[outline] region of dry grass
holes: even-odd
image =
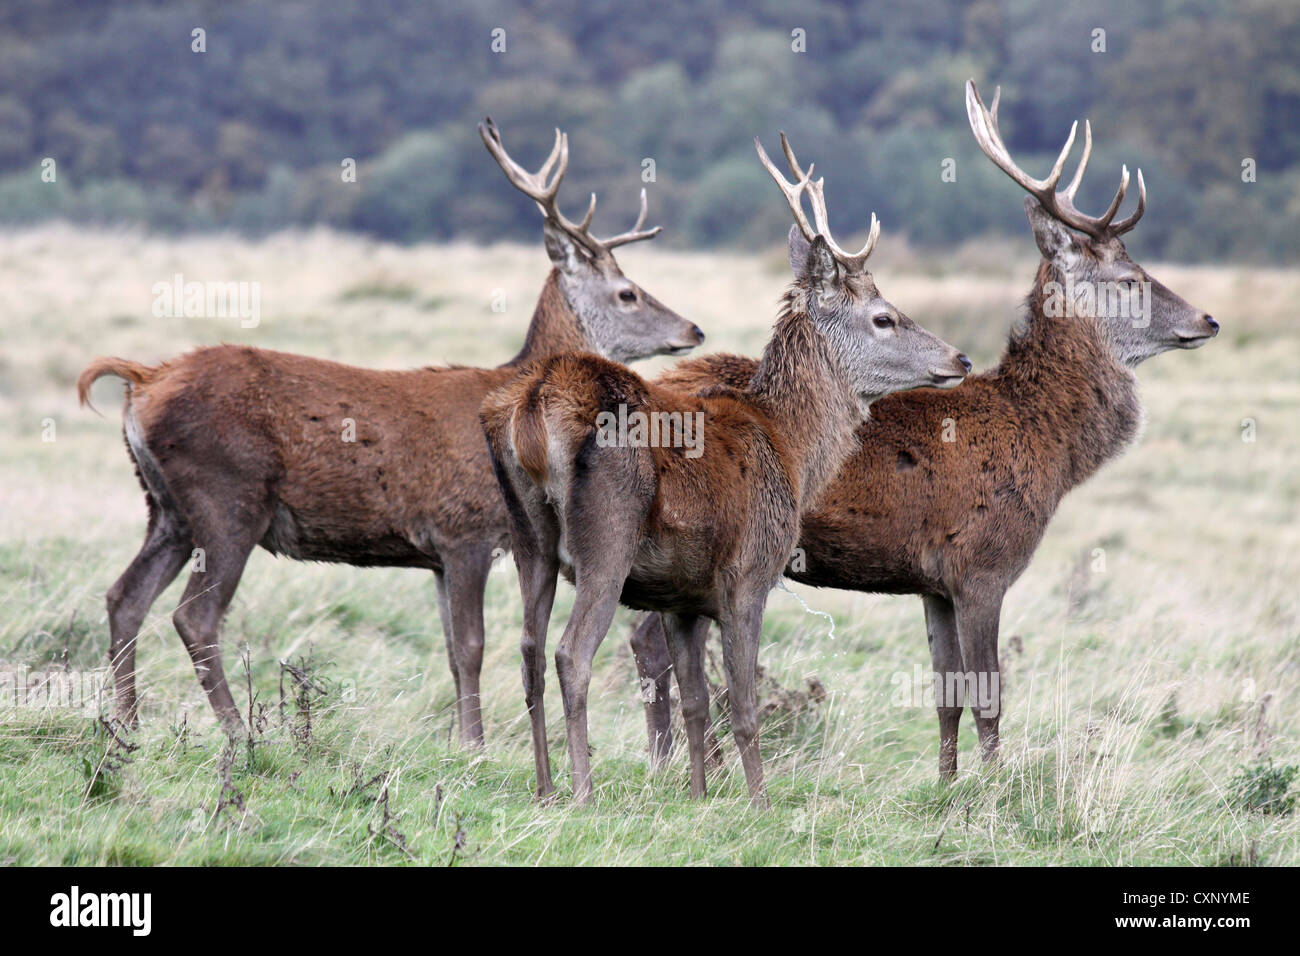
[[[1164,355],[1140,370],[1150,422],[1138,446],[1065,501],[1034,562],[1007,598],[1003,627],[1006,673],[1005,766],[941,788],[934,780],[937,734],[932,710],[898,700],[898,685],[928,663],[918,600],[798,589],[812,606],[835,616],[835,640],[786,593],[772,595],[762,660],[775,680],[790,688],[815,675],[830,697],[804,713],[771,720],[764,739],[775,809],[762,817],[747,809],[738,767],[729,766],[704,804],[686,801],[683,754],[657,779],[644,772],[642,721],[621,617],[598,658],[591,721],[599,795],[589,811],[529,802],[531,763],[517,677],[518,598],[508,561],[490,579],[485,686],[489,752],[466,757],[451,745],[451,687],[427,574],[301,565],[255,554],[226,625],[227,673],[242,684],[241,645],[249,644],[255,685],[264,701],[275,703],[280,660],[313,652],[336,683],[319,702],[309,751],[273,718],[251,768],[238,761],[232,778],[247,807],[213,816],[219,796],[213,722],[169,619],[179,584],[158,602],[140,644],[145,723],[133,761],[93,783],[105,743],[85,718],[52,710],[5,711],[0,735],[0,862],[606,862],[1300,863],[1300,829],[1293,817],[1253,814],[1232,801],[1229,783],[1242,765],[1298,763],[1300,503],[1300,337],[1293,322],[1300,272],[1148,265],[1159,278],[1224,322],[1221,339],[1199,353]],[[143,505],[120,440],[115,385],[95,389],[104,420],[76,408],[72,382],[89,359],[103,353],[154,361],[200,343],[243,342],[375,366],[496,362],[516,350],[547,265],[539,248],[393,247],[326,233],[282,235],[254,244],[221,237],[173,240],[48,228],[0,237],[0,294],[5,297],[0,403],[7,429],[0,487],[0,659],[12,665],[100,667],[108,642],[102,594],[133,554],[143,532]],[[1032,276],[1029,239],[1009,247],[974,245],[942,260],[886,243],[875,273],[889,298],[987,366],[995,359]],[[622,258],[627,273],[708,331],[710,348],[754,353],[762,346],[785,278],[784,256],[692,255],[631,247]],[[236,320],[152,318],[152,286],[179,271],[188,279],[260,282],[262,324],[242,330]],[[551,689],[553,742],[563,770],[558,694]],[[963,768],[973,767],[969,726],[963,734]],[[1242,420],[1255,421],[1256,441],[1242,442]],[[55,421],[56,441],[41,441],[44,419]],[[1091,570],[1095,548],[1104,548],[1105,571]],[[507,311],[490,308],[502,289]]]

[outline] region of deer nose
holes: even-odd
[[[959,354],[957,358],[967,372],[970,372],[973,367],[971,360],[964,354]]]
[[[705,334],[701,328],[697,325],[692,325],[692,332],[698,343],[705,341]]]
[[[1210,328],[1213,335],[1216,335],[1220,329],[1220,324],[1211,316],[1205,314],[1204,320]]]

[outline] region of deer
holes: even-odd
[[[584,805],[593,795],[586,712],[592,661],[619,605],[660,612],[680,692],[690,750],[692,797],[704,797],[708,690],[702,664],[708,620],[720,625],[735,733],[751,801],[759,808],[768,805],[759,749],[755,673],[765,604],[797,540],[802,507],[815,499],[855,445],[854,430],[873,402],[889,392],[924,385],[955,387],[969,371],[970,360],[884,299],[866,265],[881,231],[874,214],[866,242],[856,254],[843,251],[830,232],[822,181],[801,169],[784,133],[781,141],[795,181],[787,180],[755,139],[759,159],[780,188],[795,219],[786,243],[794,280],[784,296],[773,332],[749,382],[693,394],[647,381],[621,364],[593,354],[573,353],[538,360],[485,400],[480,414],[507,509],[524,610],[521,644],[526,704],[531,720],[538,799],[553,795],[544,711],[546,632],[559,572],[577,587],[572,610],[554,656],[564,709],[574,803]],[[706,440],[693,448],[609,434],[610,415],[696,415]],[[801,208],[806,195],[813,211],[815,227]]]
[[[400,371],[376,370],[234,344],[200,348],[154,367],[110,356],[92,361],[77,383],[80,402],[88,406],[93,382],[109,374],[125,380],[124,439],[148,505],[147,533],[138,553],[107,593],[114,717],[128,727],[138,726],[135,668],[136,637],[151,606],[198,550],[202,552],[172,618],[220,724],[233,739],[241,733],[242,721],[227,685],[220,652],[220,625],[254,547],[295,560],[431,570],[456,694],[460,744],[470,749],[483,746],[480,683],[484,638],[483,597],[494,554],[510,545],[506,514],[477,417],[481,401],[531,361],[580,348],[620,361],[687,352],[704,340],[703,332],[624,276],[614,257],[615,248],[656,237],[662,227],[646,229],[647,201],[644,189],[633,229],[602,240],[590,231],[596,196],[576,224],[561,213],[556,198],[569,163],[568,136],[557,128],[551,153],[538,171],[531,174],[509,156],[490,117],[478,128],[484,143],[511,183],[535,202],[543,216],[543,238],[552,267],[543,285],[521,351],[498,368],[430,367]]]
[[[800,562],[793,562],[786,576],[812,586],[876,593],[918,595],[922,598],[940,729],[939,778],[952,780],[957,774],[958,727],[965,706],[971,706],[982,759],[995,764],[999,752],[1002,688],[998,650],[1001,609],[1006,592],[1028,566],[1061,499],[1133,443],[1143,420],[1134,367],[1160,353],[1201,348],[1219,333],[1220,323],[1170,290],[1129,257],[1121,238],[1136,226],[1147,206],[1142,170],[1137,171],[1138,199],[1133,213],[1116,220],[1130,180],[1125,166],[1115,196],[1100,217],[1084,215],[1073,204],[1093,147],[1090,123],[1085,121],[1083,150],[1075,174],[1063,190],[1057,188],[1077,131],[1077,121],[1046,178],[1035,180],[1014,163],[998,129],[999,87],[987,109],[972,79],[965,87],[969,123],[981,150],[1026,192],[1025,210],[1041,258],[1020,327],[1013,332],[998,367],[971,376],[953,392],[924,388],[882,398],[858,430],[858,447],[801,522]],[[691,391],[743,386],[757,374],[757,361],[720,353],[679,363],[657,379],[665,387]],[[663,624],[652,614],[637,625],[632,644],[643,677],[653,679],[672,670]],[[654,746],[671,745],[668,701],[646,697],[646,717]],[[1139,315],[1126,315],[1117,298],[1099,292],[1117,285],[1149,289],[1149,301]]]

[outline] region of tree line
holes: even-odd
[[[1100,210],[1115,190],[1121,164],[1144,169],[1151,203],[1138,234],[1144,254],[1187,260],[1295,262],[1300,244],[1300,8],[1291,0],[1104,0],[1087,8],[1045,0],[817,0],[806,2],[703,0],[684,6],[638,0],[545,0],[529,4],[500,2],[202,2],[47,0],[0,10],[0,223],[25,224],[58,217],[91,223],[138,222],[156,230],[229,229],[250,234],[319,223],[398,241],[536,237],[536,216],[505,182],[478,140],[475,123],[490,113],[514,154],[540,163],[557,125],[569,132],[572,159],[562,198],[579,213],[590,190],[600,195],[597,225],[614,231],[630,223],[642,184],[669,243],[700,247],[770,241],[784,233],[784,214],[752,153],[755,133],[775,148],[777,130],[786,129],[805,161],[815,161],[847,234],[876,211],[888,229],[936,247],[992,232],[1023,233],[1018,190],[979,155],[967,129],[961,83],[974,75],[988,94],[1002,84],[1001,126],[1021,165],[1042,175],[1076,119],[1091,118],[1096,145],[1079,203]]]

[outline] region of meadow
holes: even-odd
[[[511,560],[499,561],[489,581],[484,679],[485,752],[460,752],[453,733],[454,698],[430,574],[295,563],[255,552],[224,626],[226,674],[257,729],[223,767],[222,738],[170,619],[185,576],[160,597],[140,637],[141,726],[124,755],[90,709],[0,694],[0,864],[1117,864],[1294,865],[1300,862],[1300,818],[1286,811],[1287,768],[1300,763],[1300,429],[1300,270],[1164,265],[1143,260],[1139,231],[1130,248],[1160,280],[1219,319],[1224,332],[1202,351],[1161,355],[1138,370],[1149,421],[1135,447],[1065,499],[1032,565],[1008,595],[1003,614],[1004,761],[981,768],[969,716],[963,725],[960,778],[949,786],[937,781],[937,720],[923,693],[928,662],[920,600],[800,588],[773,592],[763,633],[764,754],[773,809],[754,812],[720,712],[725,761],[703,803],[689,800],[684,740],[663,772],[648,772],[639,688],[625,637],[635,617],[622,610],[597,658],[590,708],[596,796],[585,810],[569,804],[558,686],[548,667],[548,712],[560,800],[532,801],[532,763],[518,667],[520,604]],[[0,502],[0,693],[21,675],[60,674],[104,682],[108,637],[103,595],[143,540],[145,508],[120,433],[120,384],[104,380],[93,393],[103,418],[76,406],[74,381],[91,358],[109,353],[151,363],[202,343],[241,342],[377,367],[499,363],[517,350],[548,265],[540,246],[396,246],[325,232],[284,233],[256,242],[221,236],[175,238],[50,226],[0,235]],[[987,368],[995,363],[1036,267],[1028,231],[1020,242],[975,242],[948,255],[925,254],[886,234],[871,266],[886,297]],[[789,274],[782,250],[703,254],[648,247],[620,251],[625,272],[709,333],[704,349],[758,353]],[[153,285],[184,278],[260,282],[261,322],[152,315]],[[562,583],[551,625],[552,652],[573,593]]]

